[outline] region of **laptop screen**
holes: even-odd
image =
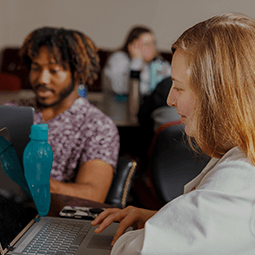
[[[0,239],[0,243],[3,250],[8,247],[13,240],[37,214],[36,206],[33,201],[21,187],[5,174],[5,173],[0,163]],[[20,159],[22,158],[23,151],[29,139],[30,128],[33,123],[33,108],[27,107],[0,106],[0,136],[3,136],[6,140],[11,141]]]
[[[13,240],[25,227],[37,214],[37,210],[33,201],[21,187],[10,179],[4,172],[0,165],[0,174],[1,178],[0,183],[0,242],[3,250],[8,247]]]
[[[7,126],[10,137],[12,143],[15,149],[19,159],[21,163],[22,161],[23,152],[27,144],[30,140],[29,136],[30,132],[30,128],[33,123],[34,119],[34,109],[33,107],[21,106],[14,106],[0,105],[0,129],[1,129]]]

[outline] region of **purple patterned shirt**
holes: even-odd
[[[51,178],[64,182],[72,182],[76,176],[79,166],[84,162],[95,159],[101,159],[116,168],[119,150],[119,137],[118,130],[112,119],[97,108],[89,103],[87,99],[80,97],[75,101],[71,107],[64,112],[46,122],[43,120],[42,115],[36,104],[36,100],[21,100],[16,103],[4,103],[8,105],[15,105],[30,106],[35,107],[34,124],[47,123],[49,127],[48,141],[52,148],[53,154],[53,164],[51,172]]]

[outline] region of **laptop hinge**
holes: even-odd
[[[39,222],[40,220],[40,218],[36,218],[38,217],[34,218],[35,223],[36,222]]]
[[[8,251],[14,251],[15,248],[14,247],[9,245],[7,248]]]

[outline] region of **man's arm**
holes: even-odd
[[[95,160],[88,161],[82,164],[78,172],[74,183],[64,183],[51,179],[50,180],[50,189],[51,193],[54,193],[66,195],[78,197],[95,201],[100,202],[104,202],[105,200],[112,182],[114,169],[111,165],[99,159],[93,159]]]

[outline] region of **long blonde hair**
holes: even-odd
[[[198,107],[195,114],[197,127],[194,138],[200,148],[210,156],[221,157],[230,149],[237,146],[243,150],[255,165],[255,55],[255,21],[249,18],[239,14],[225,14],[213,17],[192,27],[183,33],[172,46],[172,54],[178,49],[183,51],[188,57],[188,65],[190,69],[190,82],[191,86],[198,98]]]

